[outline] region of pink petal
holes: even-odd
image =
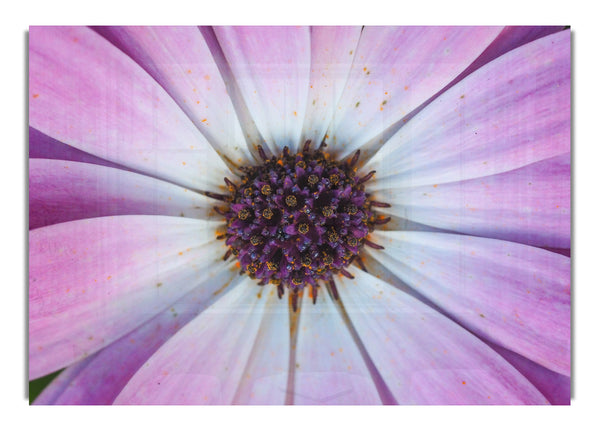
[[[215,32],[241,92],[259,130],[272,153],[277,154],[287,145],[294,152],[300,141],[307,102],[309,84],[311,47],[309,29],[304,27],[216,27]]]
[[[535,40],[563,30],[564,26],[506,26],[497,37],[486,49],[461,75],[463,77],[489,62],[512,50]]]
[[[28,132],[28,142],[29,158],[65,160],[102,165],[131,171],[131,169],[122,166],[92,155],[76,148],[63,143],[40,132],[29,125]]]
[[[81,371],[86,369],[87,365],[95,358],[97,354],[92,355],[68,367],[52,380],[48,386],[43,389],[43,390],[33,402],[34,405],[49,405],[56,404],[58,399],[62,393],[69,390],[72,382],[78,375]]]
[[[481,54],[476,60],[472,63],[459,75],[441,91],[438,95],[481,67],[493,60],[510,51],[535,40],[563,30],[565,26],[506,26],[500,33]]]
[[[35,404],[91,405],[111,404],[130,379],[154,352],[181,328],[221,296],[223,292],[235,287],[242,279],[238,277],[233,264],[221,261],[217,263],[213,271],[217,276],[205,280],[182,298],[152,319],[93,355],[67,368],[36,399]]]
[[[247,371],[253,366],[254,355],[258,354],[261,341],[260,332],[273,330],[270,319],[278,319],[274,314],[288,315],[287,305],[277,299],[274,288],[257,286],[255,281],[246,278],[239,285],[185,326],[156,352],[138,371],[116,399],[115,404],[232,404],[243,385],[253,381],[254,376]],[[268,394],[270,403],[283,403],[285,396],[285,386],[281,386],[280,373],[287,374],[287,357],[284,363],[272,361],[272,378],[261,374],[255,381],[258,394]],[[281,349],[287,351],[288,341],[279,338]],[[259,368],[268,365],[264,362]],[[262,336],[262,342],[268,341]],[[244,379],[250,380],[245,384]]]
[[[296,366],[294,373],[293,404],[340,405],[382,404],[373,380],[357,346],[347,328],[342,317],[329,297],[327,292],[322,289],[317,298],[317,304],[313,305],[309,295],[304,294],[299,321],[299,330],[296,348]]]
[[[304,129],[301,141],[311,140],[314,146],[318,146],[324,138],[329,125],[337,108],[337,104],[346,85],[361,32],[361,27],[329,27],[317,26],[311,28],[311,66],[307,108],[304,123]]]
[[[494,350],[514,367],[543,394],[551,404],[569,404],[570,400],[570,385],[571,379],[568,377],[550,370],[509,350],[500,347],[486,340],[486,344],[490,345]],[[394,274],[387,266],[383,265],[369,254],[365,254],[362,259],[370,274],[417,298],[422,302],[435,308],[437,307],[425,297],[409,287],[398,278]]]
[[[541,249],[520,244],[492,239],[459,235],[421,232],[378,231],[372,235],[374,241],[386,249],[370,253],[401,280],[430,300],[471,331],[501,346],[514,351],[551,370],[566,375],[570,374],[570,258]]]
[[[221,257],[225,250],[223,242],[214,240],[218,223],[178,217],[154,216],[115,216],[80,220],[48,226],[30,231],[29,238],[29,371],[31,379],[42,376],[82,359],[114,341],[162,311],[204,280],[215,275],[209,270]]]
[[[552,405],[569,405],[571,396],[571,378],[549,370],[509,350],[496,346],[492,346],[499,354],[509,362],[523,375],[539,389]]]
[[[190,190],[159,180],[139,174],[93,164],[44,159],[29,159],[29,229],[73,220],[113,215],[165,215],[209,219],[215,219],[217,215],[213,208],[218,202]]]
[[[381,211],[439,228],[481,236],[518,242],[541,247],[570,248],[570,197],[570,152],[520,168],[499,174],[469,180],[410,188],[387,188],[388,182],[377,181],[371,190],[377,190],[377,200],[392,204],[392,208],[382,208]]]
[[[182,26],[176,27],[165,26],[155,27],[99,27],[97,31],[132,58],[160,84],[187,115],[215,149],[220,154],[237,165],[247,165],[252,163],[253,159],[244,143],[244,137],[223,79],[206,43],[197,27]]]
[[[283,405],[287,394],[286,389],[288,382],[290,355],[290,317],[286,302],[275,297],[272,290],[267,294],[271,295],[267,300],[266,309],[244,370],[244,374],[231,404],[242,405]]]
[[[339,292],[344,305],[367,351],[391,392],[399,404],[546,404],[547,402],[537,389],[487,345],[464,329],[428,306],[386,283],[362,271],[355,271],[355,279],[351,280],[343,278],[339,279]]]
[[[221,185],[229,170],[194,125],[156,81],[155,81],[133,61],[109,42],[90,29],[77,27],[31,27],[29,42],[29,113],[30,125],[46,135],[99,157],[185,186],[203,190],[212,190]]]
[[[250,151],[256,160],[261,161],[262,159],[259,151],[257,145],[264,142],[260,133],[245,102],[239,86],[235,79],[230,65],[227,60],[218,40],[213,27],[205,26],[200,26],[199,29],[209,49],[214,60],[217,65],[221,76],[226,85],[228,93],[244,134],[245,140]]]
[[[440,90],[468,66],[489,44],[500,32],[502,28],[492,27],[367,27],[363,29],[348,82],[330,129],[330,148],[341,155],[348,155],[401,119]]]
[[[376,181],[385,183],[376,187],[412,187],[458,181],[501,173],[568,152],[570,148],[570,32],[564,31],[537,40],[511,51],[478,70],[444,93],[413,118],[388,141],[365,167],[366,171],[377,170]]]

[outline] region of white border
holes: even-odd
[[[410,2],[399,0],[326,1],[306,0],[295,2],[252,0],[229,2],[201,1],[48,0],[16,2],[3,8],[1,31],[2,135],[2,232],[2,325],[3,329],[1,403],[3,421],[9,428],[77,430],[116,429],[194,428],[215,429],[296,429],[310,427],[321,429],[383,429],[394,428],[483,430],[510,429],[590,429],[589,424],[599,423],[598,412],[600,383],[597,363],[600,358],[597,333],[600,284],[595,270],[598,266],[598,213],[595,202],[600,202],[598,167],[600,142],[596,130],[600,122],[597,102],[600,96],[598,57],[599,42],[597,16],[593,8],[575,7],[575,2],[507,0],[499,2],[470,1]],[[457,24],[536,24],[571,25],[574,38],[573,66],[574,208],[574,341],[575,398],[570,407],[483,407],[303,408],[201,407],[67,408],[29,407],[25,398],[25,257],[26,129],[26,60],[25,33],[30,24],[226,24]]]

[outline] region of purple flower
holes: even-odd
[[[541,27],[365,27],[111,28],[33,27],[30,31],[30,206],[29,371],[31,380],[65,368],[35,402],[42,404],[569,404],[570,393],[570,30]]]

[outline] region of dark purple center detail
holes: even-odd
[[[241,168],[243,175],[237,185],[226,179],[231,194],[228,200],[231,206],[224,213],[227,222],[226,243],[229,247],[226,258],[233,254],[239,262],[241,270],[264,284],[269,283],[277,284],[280,297],[285,287],[289,289],[295,304],[298,294],[304,287],[311,286],[313,294],[316,298],[316,287],[321,279],[333,284],[332,275],[339,273],[352,277],[345,269],[355,258],[364,244],[373,244],[365,238],[375,225],[383,222],[370,210],[373,203],[364,192],[364,183],[373,177],[374,171],[359,179],[356,167],[358,152],[350,161],[336,161],[328,154],[320,150],[310,151],[308,142],[301,153],[290,154],[287,147],[279,157],[267,158],[263,151],[258,149],[265,162],[261,165]]]

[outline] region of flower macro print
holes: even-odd
[[[419,404],[570,404],[571,391],[571,31],[560,27],[33,27],[29,33],[29,380],[60,372],[32,403],[37,404],[307,404],[312,405]]]

